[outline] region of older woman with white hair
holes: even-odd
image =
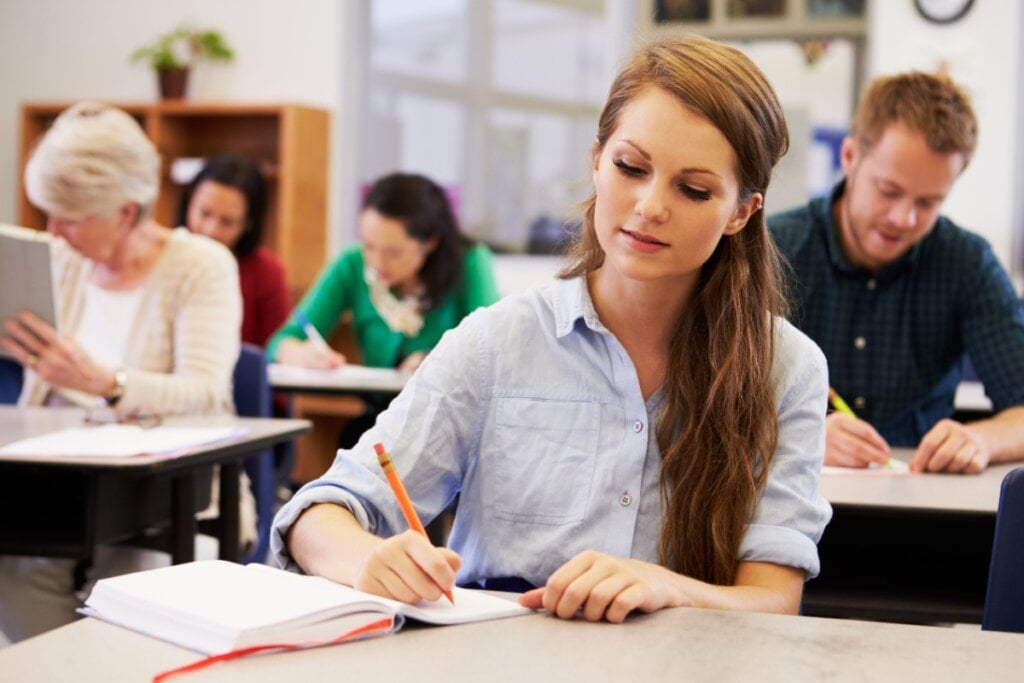
[[[33,154],[24,173],[29,200],[48,214],[47,229],[52,236],[59,331],[29,312],[4,321],[0,344],[27,369],[19,405],[108,407],[124,413],[233,413],[231,380],[238,355],[241,303],[237,270],[232,254],[216,241],[158,224],[150,214],[158,193],[160,160],[156,150],[132,116],[112,106],[84,101],[69,108],[58,117]],[[17,640],[73,620],[78,602],[74,593],[74,561],[50,558],[0,557],[0,627],[10,640]],[[138,567],[118,548],[100,548],[88,578]]]
[[[25,184],[30,201],[48,214],[47,229],[53,236],[60,333],[30,313],[5,322],[3,346],[29,370],[20,402],[24,405],[105,403],[125,411],[169,413],[232,411],[231,373],[239,352],[240,300],[237,272],[230,252],[183,229],[172,230],[157,223],[150,214],[159,189],[159,155],[134,119],[125,112],[103,104],[84,102],[73,106],[60,115],[33,154],[25,170]]]

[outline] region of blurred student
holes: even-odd
[[[151,215],[159,187],[159,155],[135,120],[125,112],[105,104],[82,101],[60,114],[31,156],[24,173],[29,200],[47,213],[47,230],[53,237],[54,274],[60,331],[28,312],[4,321],[0,344],[27,369],[19,405],[78,406],[113,409],[121,413],[233,413],[231,377],[239,351],[240,299],[237,270],[229,251],[211,240],[160,225]],[[24,556],[0,557],[0,629],[14,642],[74,620],[80,603],[75,593],[75,560]],[[167,562],[167,555],[131,549],[101,546],[85,576],[86,584],[103,576]],[[248,498],[242,527],[254,535],[252,500]]]
[[[328,339],[345,314],[350,312],[357,343],[366,365],[413,371],[446,331],[454,327],[473,310],[497,301],[498,294],[493,272],[491,251],[462,234],[443,190],[431,180],[421,175],[396,173],[378,179],[366,194],[358,220],[359,243],[347,248],[325,269],[284,326],[274,335],[268,345],[268,356],[278,362],[312,368],[334,368],[346,363],[343,355],[309,338],[302,324],[308,319],[320,336]]]
[[[237,260],[243,307],[241,334],[242,341],[264,347],[272,333],[285,322],[291,307],[284,265],[272,251],[261,245],[265,222],[266,192],[264,179],[255,163],[237,154],[223,153],[212,157],[183,191],[178,208],[177,224],[187,226],[191,231],[216,240],[231,250]]]
[[[887,462],[892,446],[917,448],[909,466],[913,471],[978,473],[991,463],[1024,458],[1024,313],[1011,282],[986,241],[940,214],[943,203],[974,153],[979,127],[967,93],[947,76],[914,72],[878,78],[866,87],[840,155],[845,177],[828,196],[769,219],[773,235],[792,266],[796,281],[794,323],[819,344],[827,357],[832,386],[851,405],[856,417],[835,411],[827,419],[826,464],[855,467]],[[953,420],[954,396],[968,354],[997,412],[993,417],[965,424]]]
[[[584,206],[583,226],[571,266],[555,281],[474,313],[441,341],[403,391],[353,449],[340,451],[330,471],[298,492],[277,516],[271,543],[280,564],[407,602],[437,599],[454,584],[526,589],[521,603],[564,617],[620,622],[630,613],[681,605],[797,613],[804,581],[819,571],[816,545],[831,511],[819,492],[827,385],[825,360],[814,344],[785,320],[775,248],[765,226],[762,207],[773,167],[789,145],[783,112],[767,80],[748,58],[734,49],[693,35],[640,48],[615,80],[599,121],[592,162],[593,193]],[[408,529],[373,453],[376,441],[385,444],[425,523],[460,496],[449,548],[438,548]]]

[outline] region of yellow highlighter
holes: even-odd
[[[854,412],[838,393],[835,389],[830,387],[828,395],[833,408],[838,411],[851,417],[857,417]]]
[[[848,416],[856,418],[856,414],[838,393],[834,388],[830,387],[828,394],[830,402],[834,409]],[[885,463],[885,467],[892,469],[894,466],[890,457]]]

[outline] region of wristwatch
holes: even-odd
[[[109,407],[114,407],[120,400],[124,394],[127,381],[127,375],[125,371],[120,368],[114,371],[114,377],[115,385],[113,391],[104,397],[106,402]]]

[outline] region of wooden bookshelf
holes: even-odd
[[[293,295],[299,295],[312,284],[326,257],[328,159],[330,143],[330,119],[327,110],[288,104],[197,103],[169,101],[140,103],[111,103],[135,117],[156,146],[162,160],[160,193],[154,211],[157,220],[166,225],[173,225],[182,187],[171,179],[170,166],[178,158],[204,158],[219,152],[230,151],[245,155],[258,163],[267,181],[268,199],[264,244],[278,254],[285,265]],[[29,203],[23,184],[23,171],[32,150],[59,113],[69,106],[71,102],[29,102],[22,105],[18,216],[20,225],[41,229],[45,227],[45,215]]]

